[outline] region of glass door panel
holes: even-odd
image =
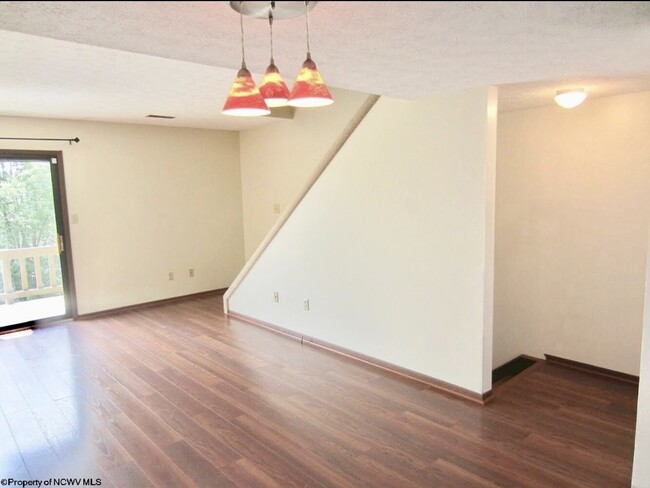
[[[2,158],[0,165],[0,328],[11,327],[43,319],[66,316],[65,286],[61,258],[63,240],[58,225],[56,198],[53,181],[57,178],[56,160],[23,158]]]

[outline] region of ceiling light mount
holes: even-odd
[[[236,1],[229,1],[230,7],[237,12],[250,17],[263,20],[267,20],[271,11],[274,20],[284,20],[299,17],[305,14],[305,6],[303,2],[293,1],[276,1],[272,2],[266,1],[248,1],[244,2]],[[309,1],[307,7],[310,11],[319,2],[313,1]]]

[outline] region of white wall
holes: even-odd
[[[2,149],[63,150],[69,214],[78,216],[78,224],[70,225],[79,314],[87,313],[229,286],[243,264],[243,238],[240,175],[238,153],[238,134],[234,132],[59,120],[1,117],[0,132],[5,137],[80,138],[80,143],[0,141]],[[189,278],[188,268],[195,268],[195,278]],[[175,272],[175,281],[168,281],[169,271]]]
[[[491,267],[485,256],[492,238],[489,207],[495,203],[485,199],[493,192],[485,187],[495,164],[494,137],[496,89],[480,88],[412,102],[383,98],[375,105],[300,204],[230,300],[231,310],[481,393],[490,389],[491,349],[491,314],[486,313],[486,298],[492,291]],[[310,299],[310,312],[303,311],[304,299]],[[277,305],[272,299],[274,290],[281,295]]]
[[[244,219],[245,253],[247,259],[251,256],[280,215],[299,193],[320,162],[323,156],[367,98],[367,94],[339,89],[331,89],[335,103],[329,106],[316,109],[297,109],[293,120],[281,120],[276,123],[240,132],[240,150]],[[281,208],[279,213],[273,212],[276,204]]]
[[[649,246],[647,264],[645,294],[645,300],[643,324],[643,343],[641,355],[640,380],[637,410],[637,420],[632,484],[633,488],[650,488],[650,438],[650,248]]]
[[[650,92],[589,100],[574,110],[551,107],[500,114],[498,126],[497,175],[494,365],[498,366],[522,353],[540,357],[546,353],[635,375],[639,373],[639,368],[647,239],[647,223],[650,217]]]

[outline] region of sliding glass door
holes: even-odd
[[[72,312],[70,286],[71,278],[65,234],[60,166],[60,154],[45,155],[11,152],[0,152],[0,328],[5,329],[32,324],[40,320],[69,317]]]

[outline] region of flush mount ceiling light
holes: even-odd
[[[586,99],[587,95],[584,89],[566,89],[564,90],[557,91],[556,95],[554,98],[555,102],[560,106],[564,108],[570,109],[575,107],[579,105]]]
[[[241,67],[232,86],[223,108],[222,112],[224,115],[243,116],[260,116],[269,114],[270,111],[254,81],[250,72],[246,67],[245,58],[244,40],[243,19],[243,9],[240,9],[240,24],[241,40],[242,62]],[[241,5],[244,2],[236,2]]]
[[[230,6],[240,14],[240,20],[242,35],[242,69],[239,73],[224,107],[223,114],[234,115],[264,115],[269,113],[268,107],[277,107],[288,105],[295,107],[318,107],[333,104],[333,99],[316,66],[311,57],[310,46],[310,34],[309,13],[314,7],[317,2],[297,2],[293,1],[275,2],[243,2],[231,1]],[[294,18],[305,14],[307,37],[307,56],[299,72],[293,87],[290,93],[280,74],[273,57],[273,21]],[[264,114],[256,100],[245,98],[251,95],[243,96],[245,92],[241,87],[248,89],[255,86],[249,71],[245,69],[243,39],[243,14],[259,19],[268,20],[270,31],[271,58],[258,92],[267,110]],[[257,112],[249,110],[244,113],[240,110],[226,110],[229,105],[234,105],[236,101],[252,105],[255,101]],[[236,100],[235,97],[241,90],[243,100]]]

